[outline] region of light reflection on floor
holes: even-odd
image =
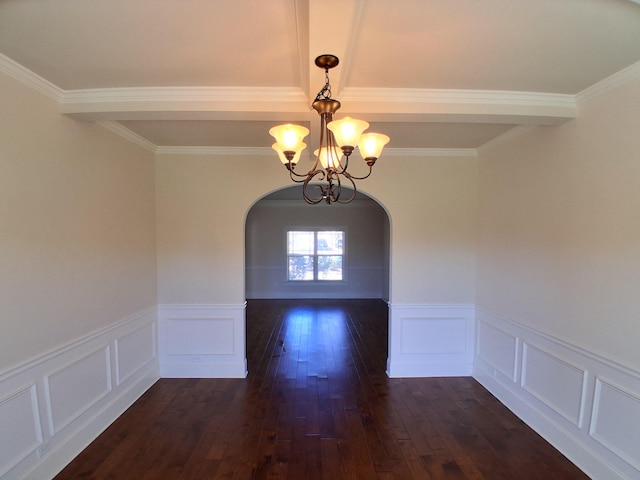
[[[338,375],[344,372],[345,367],[353,364],[350,348],[350,337],[347,314],[342,309],[321,307],[293,307],[285,313],[280,339],[283,343],[284,351],[291,362],[297,362],[295,373],[291,371],[292,363],[287,370],[287,377],[291,378],[295,375],[300,375],[305,368],[306,375],[321,378],[326,378],[330,375]]]

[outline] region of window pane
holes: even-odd
[[[289,280],[313,280],[314,278],[313,256],[289,256],[288,275]]]
[[[342,280],[342,255],[320,255],[318,258],[318,280]]]
[[[314,253],[314,232],[302,231],[288,231],[288,254],[311,255]]]
[[[318,234],[318,253],[343,254],[343,231],[319,231]]]

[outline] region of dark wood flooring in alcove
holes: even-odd
[[[388,379],[385,374],[387,351],[387,304],[376,300],[314,301],[279,301],[251,300],[247,307],[247,354],[250,374],[247,379],[161,379],[55,478],[59,480],[78,479],[192,480],[224,479],[363,480],[459,479],[516,480],[583,479],[589,478],[503,406],[472,378]]]

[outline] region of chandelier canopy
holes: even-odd
[[[370,126],[366,121],[354,119],[347,116],[339,120],[333,120],[333,115],[341,106],[339,101],[331,98],[331,88],[328,71],[337,66],[340,60],[335,56],[326,54],[315,58],[315,65],[325,70],[325,84],[316,97],[311,106],[321,117],[319,146],[314,152],[315,160],[310,170],[302,175],[294,171],[300,157],[301,153],[307,146],[303,139],[310,133],[306,127],[292,124],[281,125],[271,128],[269,132],[277,141],[272,147],[278,154],[281,161],[288,170],[292,181],[303,184],[303,197],[308,204],[318,204],[324,200],[327,204],[336,203],[350,203],[357,194],[355,180],[363,180],[371,175],[373,166],[380,155],[384,147],[390,140],[388,136],[378,133],[362,133]],[[360,177],[352,175],[348,170],[350,156],[357,147],[368,168],[368,173]],[[341,196],[343,186],[350,188]]]

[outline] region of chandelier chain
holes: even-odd
[[[331,99],[332,94],[329,76],[329,69],[325,67],[325,84],[316,97],[315,101],[323,100],[327,100]]]

